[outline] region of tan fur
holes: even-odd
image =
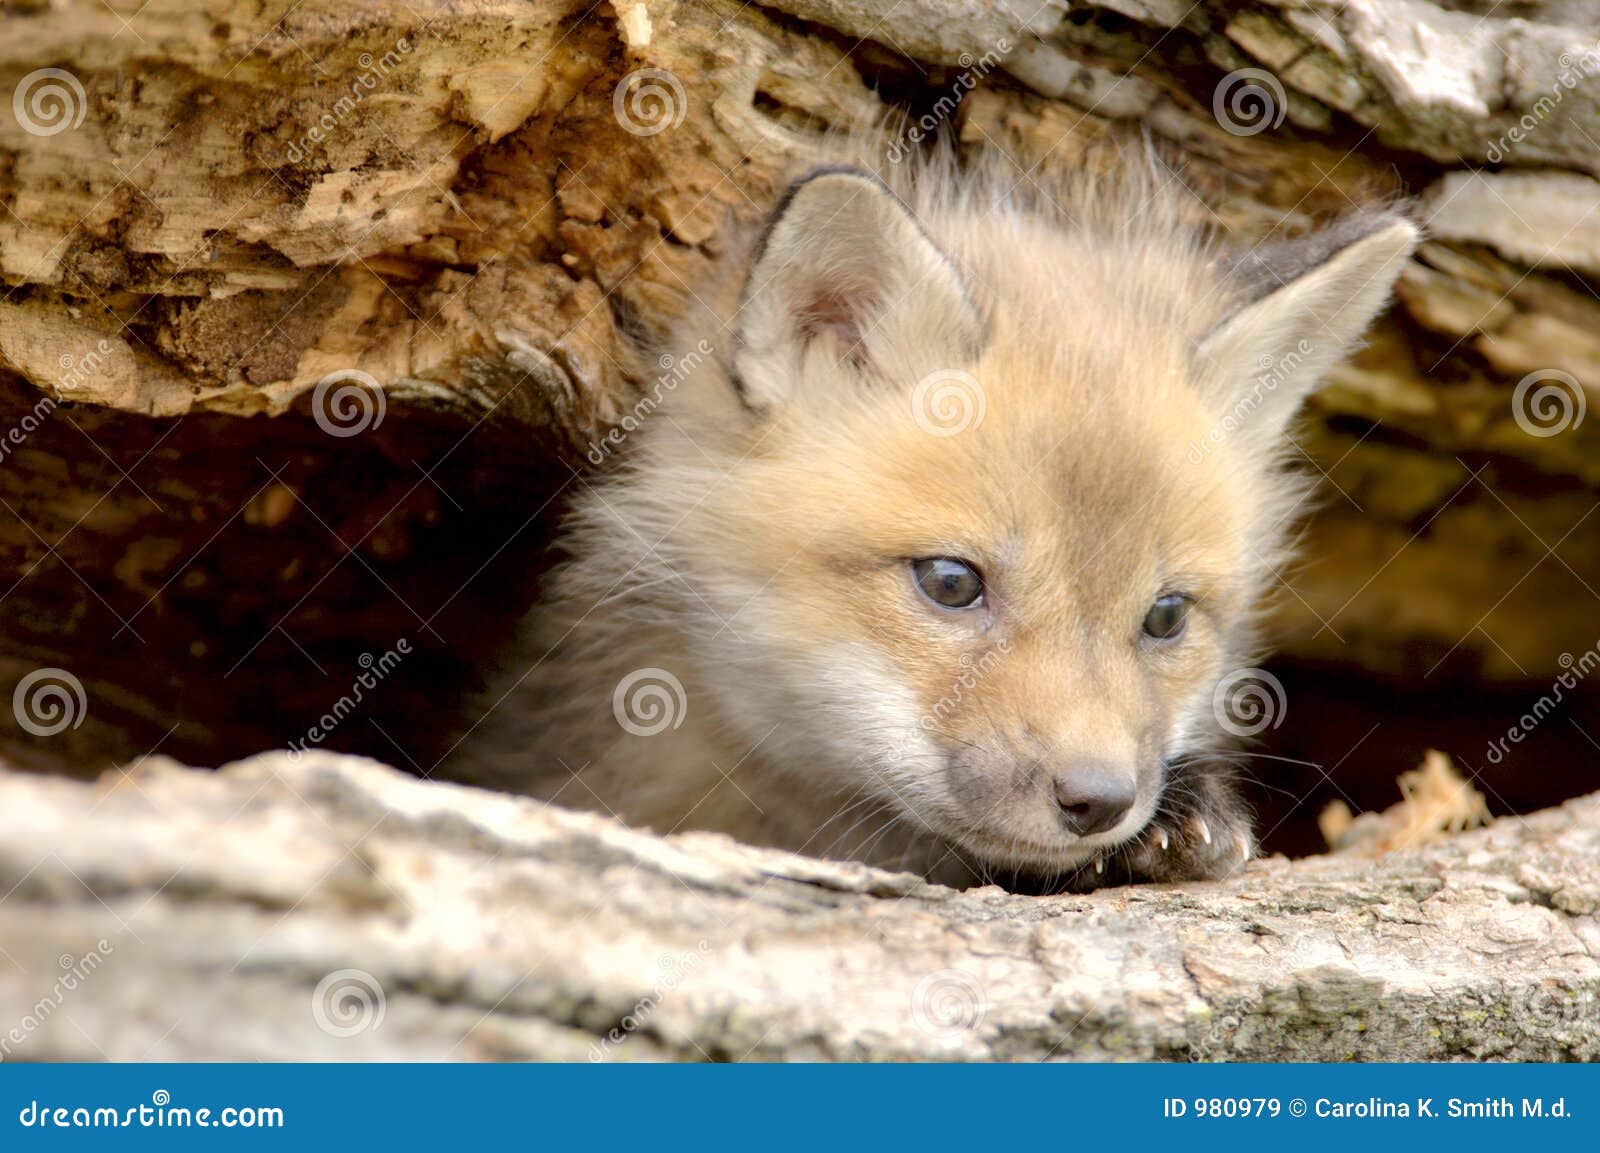
[[[563,543],[569,554],[450,771],[667,831],[712,828],[749,841],[956,877],[1004,869],[1062,878],[1114,852],[1186,841],[1205,851],[1176,872],[1220,872],[1250,853],[1248,822],[1223,785],[1176,780],[1174,764],[1222,748],[1211,696],[1220,676],[1252,659],[1255,617],[1303,500],[1301,484],[1281,468],[1293,407],[1379,309],[1417,234],[1398,217],[1371,217],[1347,243],[1273,293],[1209,250],[1157,172],[1037,192],[1000,158],[961,171],[946,157],[886,176],[894,194],[859,173],[824,174],[796,191],[767,235],[735,255],[707,314],[690,319],[673,354],[697,363],[616,451],[622,464],[578,497]],[[1062,831],[1051,776],[1086,760],[1134,775],[1138,800],[1116,828],[1084,838]],[[950,555],[978,563],[992,603],[982,614],[954,614],[927,604],[908,575],[909,558]],[[626,733],[613,709],[618,682],[637,669],[665,669],[682,684],[686,708],[661,733]],[[1139,628],[1152,599],[1174,589],[1196,597],[1187,633],[1171,646],[1148,645]],[[971,380],[981,394],[982,419],[949,436],[935,434],[951,407]]]

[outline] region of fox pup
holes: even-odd
[[[1371,210],[1298,241],[1227,256],[1191,227],[1155,172],[1025,195],[994,161],[960,167],[947,156],[892,175],[831,166],[800,177],[705,299],[639,407],[606,440],[617,467],[583,486],[562,537],[567,555],[448,772],[665,831],[718,830],[748,842],[920,872],[948,884],[987,880],[1052,889],[1227,875],[1253,854],[1250,816],[1231,784],[1217,687],[1251,660],[1258,603],[1275,578],[1305,488],[1285,467],[1294,410],[1381,309],[1419,234],[1402,214]]]

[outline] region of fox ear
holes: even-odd
[[[966,364],[980,352],[984,327],[958,271],[886,185],[861,170],[829,168],[796,182],[777,209],[751,262],[741,300],[735,370],[746,402],[760,408],[787,400],[809,356],[822,356],[859,367],[870,362],[869,348],[893,343],[927,359],[929,369]]]
[[[1248,420],[1274,437],[1285,431],[1300,403],[1324,375],[1352,350],[1368,325],[1386,304],[1392,287],[1421,237],[1415,224],[1395,213],[1357,215],[1297,241],[1258,248],[1226,268],[1226,278],[1242,303],[1201,338],[1196,355],[1197,380],[1223,411]]]

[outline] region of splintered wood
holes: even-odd
[[[1457,772],[1449,756],[1436,750],[1428,750],[1421,766],[1397,777],[1402,799],[1384,812],[1354,815],[1344,800],[1336,800],[1327,805],[1318,817],[1319,828],[1333,853],[1373,857],[1434,842],[1452,834],[1487,825],[1492,819],[1484,796]]]

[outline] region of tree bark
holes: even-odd
[[[0,1026],[6,1059],[799,1059],[1596,1060],[1600,1046],[1600,795],[1374,862],[1333,857],[1257,861],[1231,883],[1136,887],[1046,898],[933,887],[913,877],[750,848],[707,833],[661,839],[605,819],[461,787],[430,784],[359,759],[314,753],[298,761],[273,753],[209,774],[154,761],[95,786],[39,776],[0,774],[0,935]]]

